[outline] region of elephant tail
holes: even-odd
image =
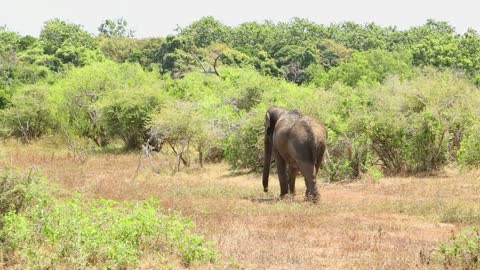
[[[327,158],[328,156],[328,151],[325,144],[321,143],[316,146],[313,154],[314,160],[314,164],[316,164],[315,169],[315,174],[319,173],[318,172],[318,170],[322,163],[324,158],[324,154],[327,153]]]

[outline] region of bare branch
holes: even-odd
[[[190,53],[194,59],[198,62],[204,72],[204,73],[209,74],[214,74],[220,77],[220,75],[216,68],[217,62],[220,57],[220,55],[219,55],[215,58],[213,68],[214,69],[212,72],[211,68],[207,69],[200,59],[194,53]]]
[[[221,77],[217,69],[217,65],[219,58],[220,60],[221,54],[217,54],[217,58],[216,56],[214,60],[214,64],[213,66],[214,72],[217,76]]]

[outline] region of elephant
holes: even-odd
[[[277,169],[281,192],[279,197],[282,198],[289,193],[295,195],[295,182],[298,172],[301,172],[304,177],[306,186],[306,200],[312,200],[315,204],[319,199],[319,194],[316,181],[317,174],[322,162],[324,154],[326,150],[328,135],[327,129],[322,123],[311,117],[307,116],[296,110],[290,110],[282,108],[272,107],[267,110],[265,118],[264,156],[263,173],[263,182],[264,192],[268,192],[268,184],[271,160],[273,153]]]

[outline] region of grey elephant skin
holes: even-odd
[[[264,154],[263,183],[264,191],[268,192],[268,184],[272,154],[275,160],[281,191],[280,196],[281,198],[290,193],[295,194],[295,181],[299,170],[304,177],[306,188],[306,199],[314,202],[318,202],[319,196],[316,177],[322,162],[326,147],[328,135],[327,130],[323,124],[311,117],[304,115],[299,111],[273,107],[267,110],[265,118],[265,135],[264,142],[265,150]]]

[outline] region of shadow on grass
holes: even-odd
[[[245,198],[247,199],[254,203],[265,204],[274,204],[280,201],[280,199],[278,198]]]
[[[221,175],[220,178],[225,179],[225,178],[229,178],[241,176],[252,174],[255,174],[255,172],[247,170],[230,170],[225,174]]]

